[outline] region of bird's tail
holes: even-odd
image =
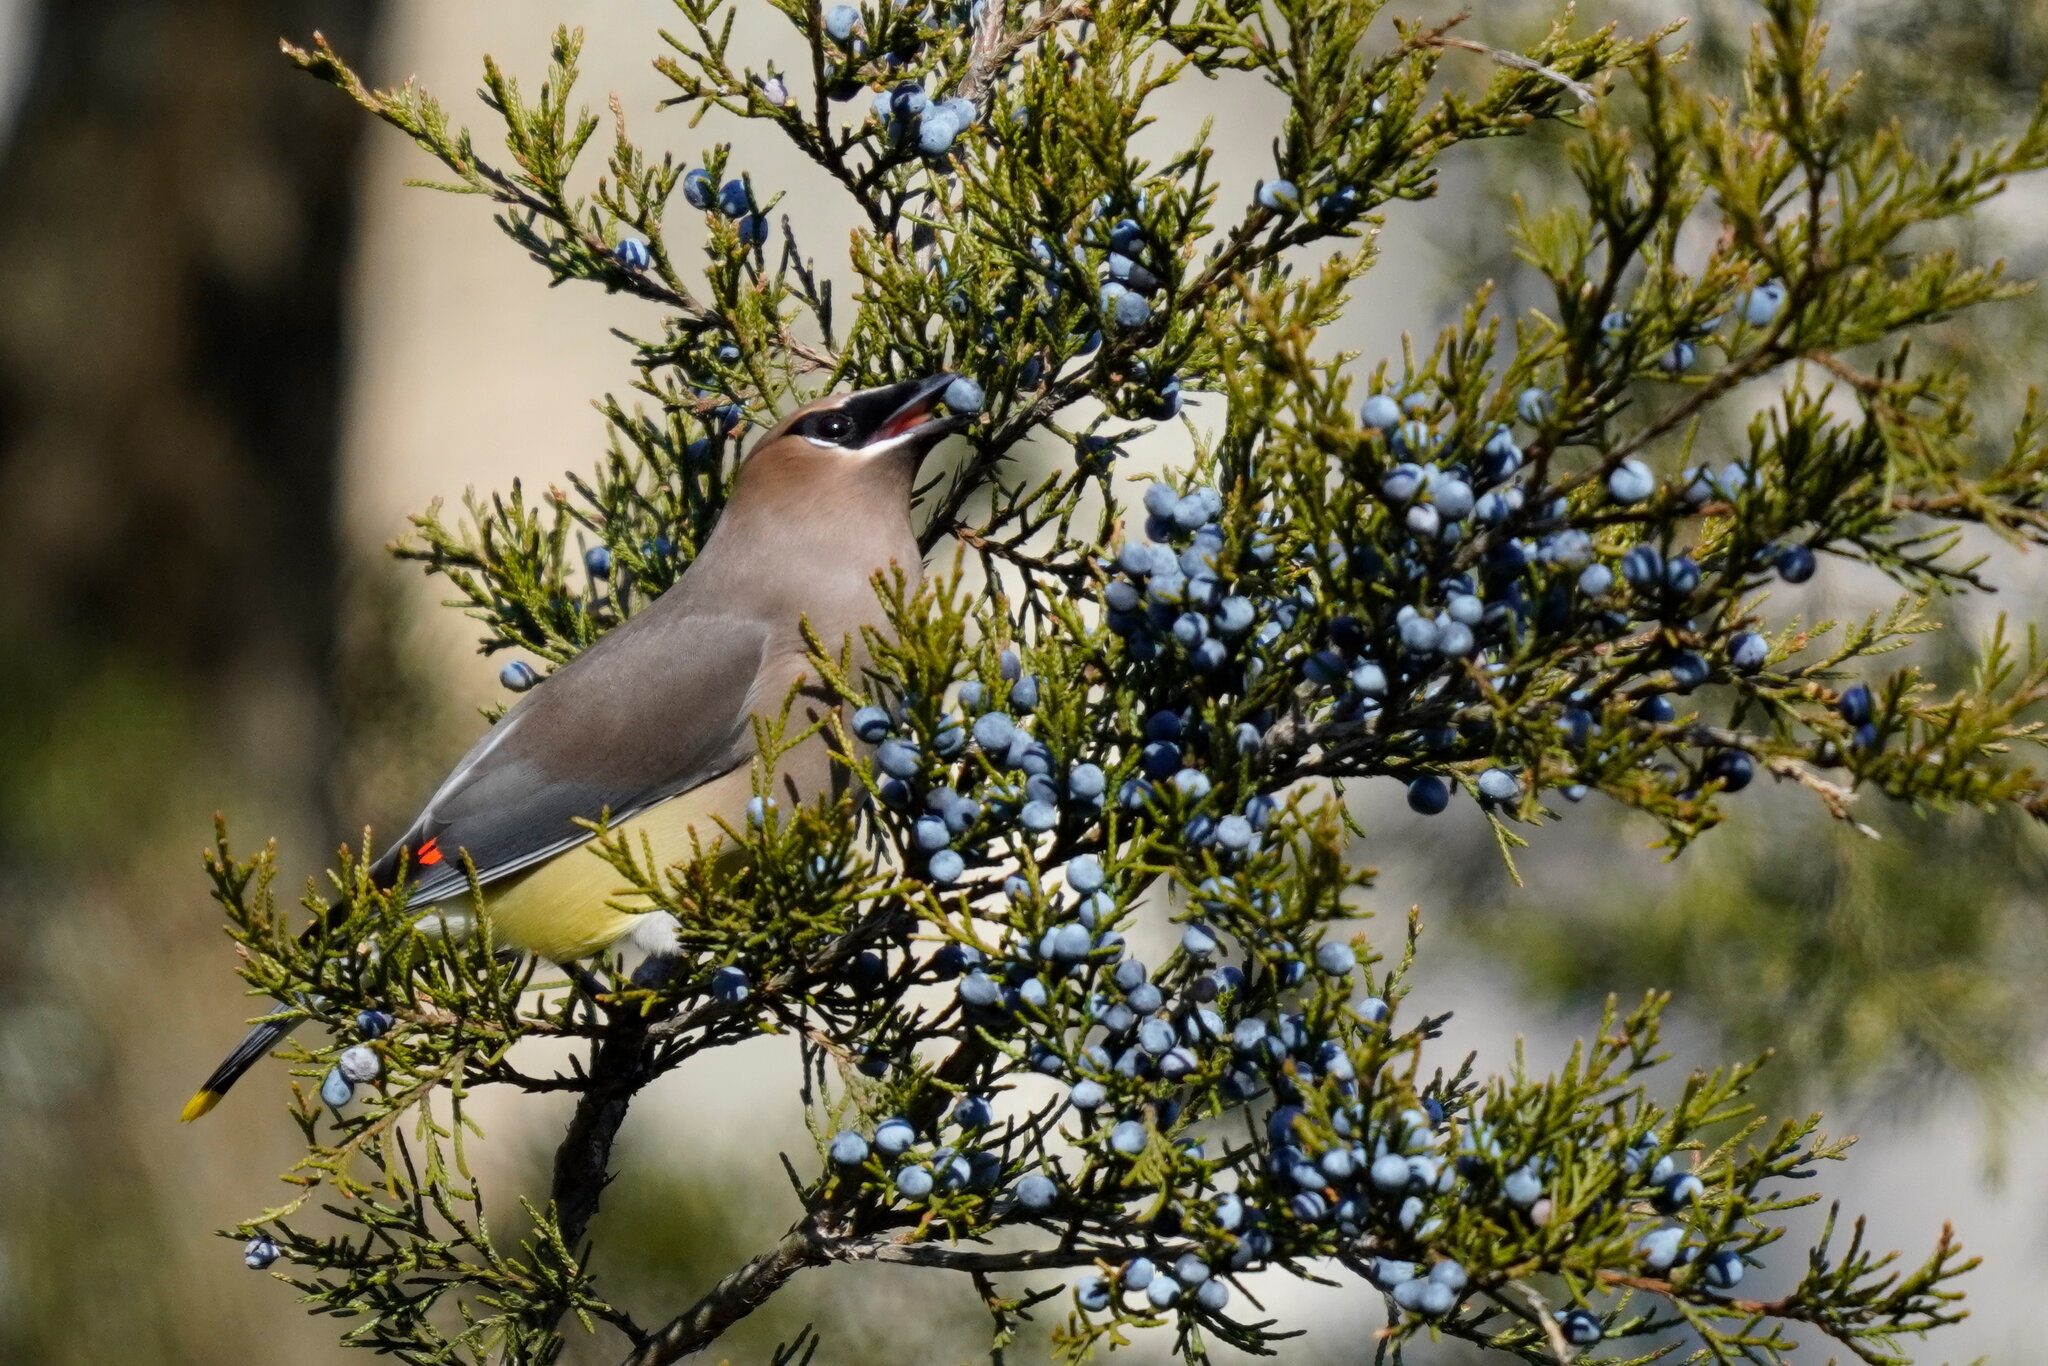
[[[212,1072],[201,1087],[186,1104],[181,1114],[181,1122],[191,1122],[208,1113],[246,1072],[297,1027],[301,1019],[270,1020],[257,1024]]]
[[[190,1123],[211,1111],[229,1090],[248,1070],[303,1022],[302,1018],[269,1020],[257,1024],[214,1070],[186,1104],[181,1114],[181,1122]],[[300,944],[312,943],[331,930],[346,911],[346,902],[334,902],[329,904],[300,935]]]

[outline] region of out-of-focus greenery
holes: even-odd
[[[1761,1083],[1780,1106],[1883,1093],[1907,1106],[1960,1100],[1983,1107],[1991,1143],[2010,1104],[2036,1092],[2037,1059],[2048,1032],[2048,906],[2039,895],[2048,842],[2037,825],[2000,817],[1931,820],[1872,808],[1859,815],[1883,837],[1873,844],[1798,798],[1758,792],[1727,833],[1656,871],[1610,856],[1630,842],[1626,822],[1594,807],[1576,813],[1554,846],[1525,856],[1526,886],[1514,886],[1479,831],[1460,832],[1465,857],[1444,857],[1430,896],[1456,912],[1439,920],[1473,956],[1508,965],[1532,996],[1583,1011],[1612,991],[1654,986],[1677,990],[1687,1015],[1735,1050],[1774,1049]],[[1856,103],[1850,121],[1864,131],[1897,121],[1924,151],[2018,127],[2048,73],[2048,7],[2023,0],[1867,0],[1830,9],[1835,39],[1875,98]],[[1490,227],[1520,204],[1556,203],[1561,190],[1544,157],[1493,155],[1473,209],[1433,239],[1441,311],[1448,317],[1477,280],[1492,278],[1516,305],[1539,302],[1545,283]],[[2000,457],[1994,434],[2016,414],[2048,353],[2048,300],[2040,296],[1954,318],[1924,333],[1919,346],[1968,372],[1982,404],[1985,465]],[[1641,24],[1683,17],[1690,60],[1719,72],[1739,70],[1756,9],[1734,0],[1685,5],[1635,0],[1611,8]],[[1934,230],[1965,252],[2008,259],[2028,279],[2048,265],[2047,204],[2031,189],[2003,211]],[[1999,608],[2027,621],[2042,601],[2040,557],[2002,552],[1986,537]],[[1740,407],[1710,415],[1697,449],[1711,463],[1743,448]],[[1487,31],[1509,35],[1534,31],[1545,6],[1518,0],[1485,10]],[[1950,685],[1964,680],[1967,656],[1956,640],[1930,658],[1930,671]],[[1845,615],[1883,601],[1888,586],[1871,580],[1835,594]],[[1985,604],[1977,603],[1968,629],[1982,628]],[[1959,624],[1939,600],[1936,618]],[[1603,876],[1582,871],[1595,858]]]

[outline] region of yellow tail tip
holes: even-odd
[[[222,1098],[223,1093],[211,1090],[200,1090],[186,1104],[181,1114],[181,1122],[189,1123],[203,1116],[212,1110]]]

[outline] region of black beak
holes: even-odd
[[[848,398],[839,410],[854,420],[861,448],[912,437],[911,445],[929,446],[938,439],[967,425],[969,415],[933,416],[943,394],[955,377],[947,373],[860,392]]]

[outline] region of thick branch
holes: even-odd
[[[845,1250],[839,1259],[849,1261],[871,1261],[983,1274],[993,1274],[1055,1268],[1068,1268],[1092,1265],[1099,1261],[1120,1262],[1128,1256],[1128,1250],[1107,1246],[1080,1245],[995,1252],[966,1249],[946,1243],[890,1241],[859,1245]]]
[[[775,1247],[753,1258],[720,1281],[712,1290],[645,1340],[625,1361],[623,1366],[662,1366],[693,1354],[714,1343],[727,1329],[762,1305],[794,1275],[806,1267],[823,1265],[832,1259],[828,1245],[808,1220],[791,1229]]]
[[[573,1249],[581,1243],[598,1208],[601,1193],[609,1181],[609,1156],[634,1094],[650,1080],[651,1048],[646,1020],[635,1012],[615,1016],[596,1052],[586,1084],[555,1157],[551,1196],[563,1243]]]

